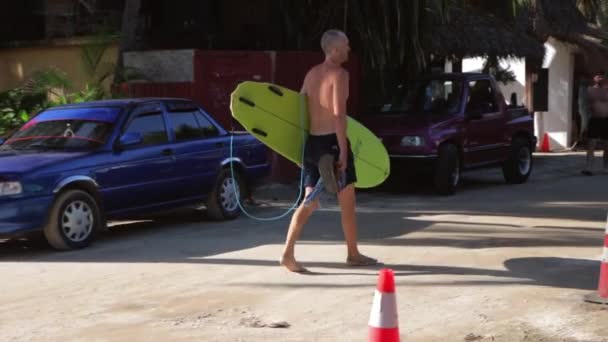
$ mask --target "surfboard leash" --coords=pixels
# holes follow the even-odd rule
[[[247,211],[242,204],[240,198],[240,194],[236,187],[236,180],[234,172],[234,162],[233,164],[234,153],[233,144],[235,128],[234,122],[234,118],[231,114],[231,124],[230,147],[230,162],[231,176],[233,180],[233,190],[236,196],[237,204],[242,212],[249,218],[259,221],[272,221],[279,220],[288,215],[291,211],[295,210],[298,206],[299,199],[301,199],[304,180],[304,157],[306,138],[306,133],[305,129],[302,129],[302,155],[300,175],[300,183],[298,196],[293,204],[287,211],[280,215],[266,218],[254,216]],[[304,127],[304,120],[303,105],[301,102],[300,113],[301,127]],[[303,97],[300,97],[300,102],[304,101]]]

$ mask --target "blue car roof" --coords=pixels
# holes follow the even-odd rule
[[[95,106],[103,106],[124,107],[129,105],[145,103],[150,102],[188,102],[192,103],[193,101],[188,99],[180,98],[127,98],[123,99],[118,99],[102,100],[79,103],[62,105],[51,108],[47,110],[66,108],[90,107]]]

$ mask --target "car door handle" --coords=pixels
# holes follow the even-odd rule
[[[173,149],[169,148],[162,150],[162,154],[165,155],[172,155],[173,153]]]
[[[224,142],[216,142],[215,145],[217,147],[224,147],[225,143],[224,145]]]

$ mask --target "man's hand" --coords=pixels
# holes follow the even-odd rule
[[[348,156],[346,152],[341,152],[339,158],[337,165],[338,171],[340,172],[344,172],[346,169],[347,168]]]

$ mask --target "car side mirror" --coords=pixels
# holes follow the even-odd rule
[[[6,139],[1,137],[0,138],[0,145],[3,145],[6,141]]]
[[[142,143],[143,141],[143,137],[141,133],[137,132],[130,132],[121,136],[119,140],[119,146],[121,147],[125,147],[138,145]]]

